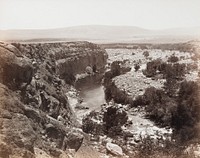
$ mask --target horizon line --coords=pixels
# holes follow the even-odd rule
[[[8,29],[1,29],[0,27],[0,31],[14,31],[25,30],[29,31],[27,30],[31,31],[32,30],[37,31],[42,30],[40,31],[51,30],[61,29],[72,28],[77,27],[92,26],[99,26],[114,27],[135,27],[135,28],[147,30],[152,31],[159,31],[163,30],[176,29],[185,28],[183,29],[192,28],[196,28],[200,27],[200,26],[186,26],[180,27],[182,26],[178,27],[172,27],[160,29],[151,29],[147,28],[134,25],[111,25],[103,24],[105,25],[101,24],[91,24],[86,25],[75,25],[63,27],[59,27],[45,28],[47,29],[43,28],[18,28],[14,29],[16,28]]]

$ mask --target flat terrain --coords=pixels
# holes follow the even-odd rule
[[[138,27],[132,26],[120,26],[98,25],[85,25],[81,26],[76,26],[72,27],[42,30],[0,30],[0,40],[5,41],[12,41],[12,42],[16,41],[32,43],[33,42],[42,42],[40,43],[48,42],[81,41],[88,41],[96,43],[111,43],[115,42],[130,43],[169,43],[185,42],[191,40],[200,39],[200,27],[186,28],[176,28],[161,30],[150,30]]]
[[[114,61],[126,61],[127,66],[131,66],[131,71],[123,75],[118,76],[113,79],[117,86],[119,88],[126,91],[127,94],[134,98],[138,96],[143,94],[146,88],[150,87],[154,87],[160,89],[164,86],[165,79],[160,79],[154,80],[145,76],[142,71],[146,69],[146,64],[151,61],[158,59],[160,59],[164,62],[167,62],[168,58],[172,55],[173,55],[177,56],[180,60],[176,63],[179,63],[192,64],[197,63],[191,59],[191,58],[193,54],[186,52],[174,51],[155,49],[143,49],[145,50],[137,49],[106,49],[107,52],[109,57],[107,62],[111,64]],[[196,80],[198,77],[198,70],[192,70],[189,72],[190,73],[185,75],[186,80]],[[135,73],[134,65],[138,63],[140,65],[140,69],[136,72]],[[150,56],[146,57],[142,54],[146,51],[150,52],[149,53],[149,55]]]

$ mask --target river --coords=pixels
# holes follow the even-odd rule
[[[148,135],[153,138],[155,139],[166,134],[168,135],[171,134],[172,130],[168,129],[162,128],[157,127],[154,122],[151,121],[144,116],[144,111],[142,112],[138,111],[133,114],[134,113],[130,111],[134,111],[138,109],[134,108],[132,110],[128,111],[129,120],[130,120],[134,123],[127,129],[130,131],[137,137],[141,136],[144,137]],[[105,96],[103,86],[99,85],[92,86],[86,87],[81,89],[80,93],[80,97],[82,97],[84,101],[82,102],[83,106],[86,106],[90,108],[87,110],[80,110],[77,112],[78,116],[82,118],[85,114],[90,112],[91,111],[95,110],[98,111],[102,108],[99,106],[105,103]]]
[[[67,94],[68,98],[69,98],[69,102],[75,112],[76,115],[79,122],[82,123],[82,118],[89,113],[94,110],[96,111],[100,111],[101,109],[101,105],[105,103],[106,103],[105,98],[104,87],[98,82],[99,83],[93,82],[91,82],[91,77],[89,80],[85,80],[77,87],[75,88],[79,91],[77,92],[74,88],[71,92],[71,94]],[[128,111],[128,116],[130,121],[131,120],[132,121],[132,125],[130,125],[127,129],[135,135],[135,137],[145,136],[150,135],[151,137],[156,139],[158,136],[162,136],[166,134],[168,134],[168,135],[172,133],[171,129],[160,128],[156,126],[153,122],[143,116],[145,116],[145,111],[143,110],[141,111],[137,108],[133,108]],[[78,98],[82,98],[83,102],[80,104],[78,102]],[[82,109],[78,108],[75,108],[77,105],[82,105],[80,106],[85,108]],[[84,107],[88,107],[88,109],[84,109],[86,108]],[[77,98],[77,93],[78,95],[78,97]]]
[[[81,103],[85,106],[89,107],[89,111],[97,110],[101,110],[100,105],[104,104],[106,102],[105,99],[104,89],[102,85],[91,85],[93,86],[82,88],[84,89],[81,89],[80,93],[80,97],[83,98],[83,103]]]
[[[94,75],[94,79],[92,76],[77,82],[79,83],[75,86],[78,91],[77,93],[74,89],[71,92],[74,95],[67,94],[69,101],[69,102],[71,106],[75,112],[79,122],[81,123],[82,122],[82,118],[90,112],[94,110],[96,111],[100,111],[101,107],[101,105],[106,103],[105,98],[104,87],[102,86],[100,81],[95,81],[96,79],[99,80],[99,77],[95,76]],[[77,98],[81,98],[83,102],[80,105]],[[79,105],[84,108],[82,109],[78,108],[74,108],[78,105]],[[79,94],[78,95],[78,97],[74,94],[73,93]],[[88,109],[83,109],[86,107],[88,107]]]

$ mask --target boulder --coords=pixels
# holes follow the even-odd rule
[[[83,141],[83,137],[84,139],[83,135],[77,132],[71,132],[64,138],[63,147],[64,150],[69,149],[75,149],[76,152],[80,147]]]
[[[88,74],[92,74],[93,70],[90,66],[87,66],[86,69],[86,73]]]
[[[52,158],[52,156],[51,156],[44,151],[38,148],[34,148],[35,157],[38,158]]]
[[[18,48],[14,46],[14,45],[6,43],[0,43],[0,47],[2,47],[13,53],[18,57],[22,57],[23,56],[21,52],[17,49]]]
[[[18,57],[12,52],[5,48],[1,47],[0,48],[0,62],[1,60],[0,67],[0,82],[1,82],[6,85],[13,89],[14,88],[18,88],[24,83],[28,84],[31,82],[33,74],[33,69],[32,67],[29,59],[25,57]]]
[[[123,156],[123,152],[121,147],[115,144],[111,143],[107,143],[106,145],[106,149],[112,154],[116,156]]]
[[[48,136],[49,137],[54,139],[58,139],[64,137],[64,133],[63,132],[65,131],[60,131],[62,130],[58,127],[50,123],[46,125],[46,132]]]

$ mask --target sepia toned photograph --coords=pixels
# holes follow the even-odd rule
[[[0,0],[0,158],[200,158],[200,0]]]

